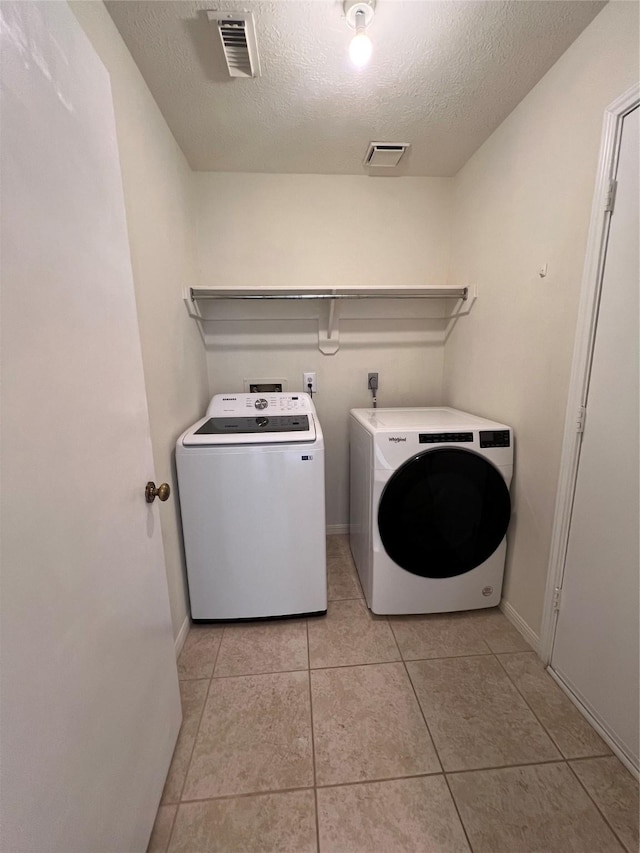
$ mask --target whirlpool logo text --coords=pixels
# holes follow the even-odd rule
[[[389,442],[399,443],[400,442],[406,442],[407,440],[406,435],[405,437],[389,436],[388,438]]]

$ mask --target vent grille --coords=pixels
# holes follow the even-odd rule
[[[363,163],[366,167],[375,168],[391,168],[396,167],[399,163],[406,150],[410,147],[410,143],[376,143],[372,142],[369,146],[364,159]]]
[[[261,74],[253,14],[244,12],[223,14],[215,12],[207,12],[208,17],[211,22],[216,24],[220,37],[230,77],[250,78],[257,77]]]

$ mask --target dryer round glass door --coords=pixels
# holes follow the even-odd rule
[[[378,515],[379,532],[386,552],[400,567],[416,575],[432,578],[454,577],[470,571],[488,559],[504,538],[509,523],[511,508],[509,490],[501,474],[488,460],[471,451],[460,449],[438,448],[425,452],[404,463],[392,476],[384,488],[380,501]]]

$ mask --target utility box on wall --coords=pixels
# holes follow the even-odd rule
[[[258,378],[250,379],[244,378],[243,382],[244,386],[244,392],[253,393],[265,393],[282,392],[287,390],[287,380],[282,378]]]

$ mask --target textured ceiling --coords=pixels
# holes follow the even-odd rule
[[[350,36],[340,3],[329,0],[277,0],[273,2],[209,2],[149,0],[113,0],[106,5],[193,170],[290,173],[363,174],[362,160],[370,141],[410,142],[412,146],[396,173],[423,176],[452,176],[540,79],[605,4],[580,0],[475,0],[379,0],[369,33],[374,44],[373,59],[365,69],[354,69],[346,53]],[[220,41],[204,10],[253,10],[262,69],[261,79],[229,79]]]

